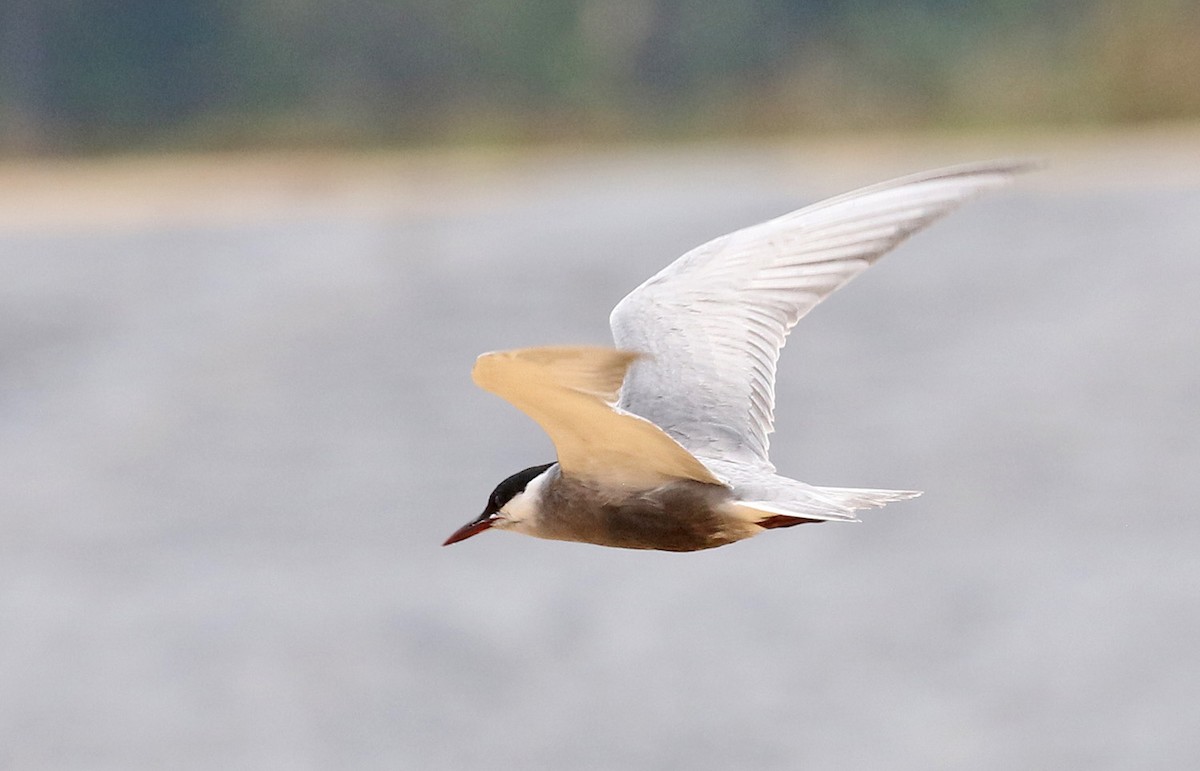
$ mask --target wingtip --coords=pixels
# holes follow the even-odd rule
[[[1042,171],[1049,167],[1049,161],[1041,157],[1016,157],[1001,159],[993,162],[997,173],[1002,175],[1004,184],[1010,183],[1020,175]]]
[[[918,174],[897,181],[911,180],[911,181],[943,179],[958,177],[985,177],[991,175],[997,177],[996,184],[1008,184],[1018,175],[1042,170],[1049,165],[1045,159],[1037,157],[1003,157],[991,160],[949,166]]]

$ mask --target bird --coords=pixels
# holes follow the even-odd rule
[[[991,161],[932,170],[859,189],[713,239],[684,254],[621,299],[609,317],[615,346],[545,346],[486,353],[478,357],[471,374],[476,385],[510,402],[539,425],[554,444],[556,460],[518,471],[495,486],[482,513],[454,532],[443,545],[452,545],[492,528],[543,538],[621,548],[687,552],[727,545],[768,531],[809,523],[859,521],[856,512],[921,495],[918,491],[815,486],[778,474],[768,455],[775,399],[776,364],[788,333],[815,306],[907,238],[983,192],[1004,185],[1031,165],[1022,161]]]

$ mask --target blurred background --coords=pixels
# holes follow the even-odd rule
[[[21,153],[328,144],[426,143],[655,138],[845,129],[1120,124],[1200,116],[1200,6],[1189,0],[841,0],[728,0],[717,5],[701,0],[492,0],[484,1],[366,0],[348,6],[323,0],[133,0],[104,4],[75,0],[6,0],[0,10],[0,149]]]
[[[0,769],[681,768],[1190,768],[1200,763],[1200,533],[1195,490],[1200,450],[1200,5],[1182,0],[1068,2],[568,0],[438,2],[0,0],[0,714]],[[473,357],[489,349],[556,343],[608,343],[607,313],[624,294],[679,254],[710,238],[852,188],[939,165],[1004,156],[1035,156],[1047,166],[923,232],[804,320],[781,357],[774,459],[781,472],[818,484],[926,489],[924,497],[866,514],[864,524],[808,526],[690,555],[629,552],[490,533],[445,550],[440,541],[479,511],[499,479],[552,457],[550,442],[520,413],[470,384]]]

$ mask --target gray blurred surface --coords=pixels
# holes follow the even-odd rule
[[[227,205],[238,190],[204,192],[189,216],[129,216],[121,198],[96,200],[91,214],[6,219],[0,231],[0,767],[17,769],[516,768],[1185,768],[1200,763],[1200,517],[1200,172],[1191,146],[1148,169],[1083,154],[969,206],[911,241],[806,318],[783,353],[773,457],[781,471],[817,484],[925,489],[926,496],[867,515],[865,524],[804,527],[693,555],[625,552],[490,533],[444,550],[440,540],[476,513],[502,476],[553,457],[534,424],[468,380],[474,355],[489,349],[551,343],[606,343],[608,310],[623,294],[684,250],[710,237],[898,172],[983,156],[950,149],[910,158],[859,156],[840,173],[828,159],[753,148],[515,159],[446,177],[433,159],[401,173],[405,195],[318,176],[260,210]]]

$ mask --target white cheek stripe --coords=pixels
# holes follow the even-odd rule
[[[501,512],[508,521],[514,524],[529,520],[535,517],[540,506],[543,488],[548,483],[550,468],[528,483],[524,491],[515,496],[501,508]]]

